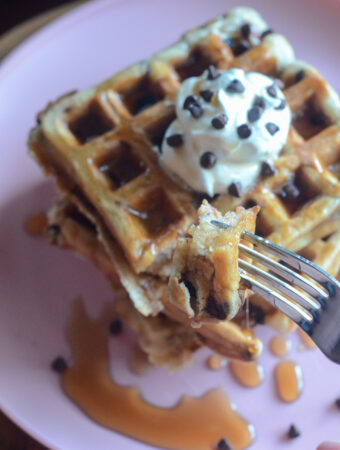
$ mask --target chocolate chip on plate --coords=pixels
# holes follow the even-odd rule
[[[263,109],[265,108],[266,104],[265,98],[261,96],[257,96],[254,101],[254,106],[256,106]]]
[[[66,371],[68,367],[67,363],[63,357],[59,356],[52,361],[51,366],[52,370],[53,370],[58,373],[62,373]]]
[[[247,114],[247,118],[250,123],[257,121],[260,117],[263,111],[263,109],[257,106],[255,106],[249,110]]]
[[[109,325],[109,330],[112,335],[116,336],[120,334],[121,334],[123,326],[122,321],[118,319],[114,319],[116,320],[112,320]]]
[[[207,152],[203,153],[200,159],[200,163],[201,167],[206,169],[210,169],[214,167],[217,161],[217,158],[215,154],[211,152]]]
[[[228,119],[226,115],[227,114],[220,114],[212,119],[211,123],[214,128],[219,130],[224,128],[226,124]]]
[[[269,29],[265,30],[263,33],[262,31],[261,38],[262,39],[269,35],[270,34],[274,33],[275,32],[271,29]]]
[[[300,82],[304,77],[305,79],[306,74],[304,70],[302,69],[298,71],[295,75],[295,81],[296,83]]]
[[[272,136],[279,131],[279,127],[275,124],[271,122],[268,122],[265,126],[267,130]]]
[[[260,173],[262,178],[267,178],[275,174],[276,172],[275,168],[272,165],[267,162],[263,162],[261,166],[261,171]]]
[[[246,124],[242,124],[244,125],[240,125],[237,129],[238,136],[242,139],[247,139],[251,135],[251,131],[250,127]]]
[[[217,69],[214,65],[209,65],[208,69],[208,80],[214,80],[220,76],[220,75]]]
[[[236,182],[231,183],[228,188],[228,190],[229,194],[235,197],[236,197],[240,198],[242,194],[242,187],[240,182],[236,181]]]
[[[235,79],[234,80],[230,82],[228,86],[226,87],[226,91],[232,93],[242,93],[245,91],[245,87],[243,85],[239,80]]]
[[[188,109],[190,105],[195,104],[199,104],[199,100],[197,96],[193,95],[188,95],[185,100],[183,105],[183,109]]]
[[[282,99],[279,104],[279,105],[274,108],[276,110],[283,110],[286,106],[287,103],[286,102],[284,99]]]
[[[200,90],[200,94],[203,99],[207,102],[210,102],[214,94],[214,91],[210,89],[206,89],[201,91]]]
[[[225,438],[223,438],[217,443],[216,448],[218,450],[232,450],[232,448],[228,442]]]
[[[294,424],[293,424],[289,427],[288,434],[288,438],[293,439],[299,437],[301,433],[300,432]]]
[[[267,87],[266,92],[267,90],[268,95],[270,95],[270,96],[275,98],[276,96],[277,98],[277,90],[275,85],[274,84],[272,85]]]
[[[166,138],[166,140],[167,144],[171,147],[178,147],[182,145],[184,141],[183,139],[183,135],[181,134],[174,134]]]
[[[245,23],[241,26],[240,30],[241,34],[244,39],[249,39],[252,30],[251,29],[251,25],[249,23]]]

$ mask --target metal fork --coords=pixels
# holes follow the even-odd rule
[[[242,235],[242,239],[252,244],[266,253],[259,252],[254,248],[250,248],[240,242],[239,246],[240,252],[258,262],[269,271],[264,270],[242,259],[238,261],[240,275],[246,285],[254,292],[259,294],[272,305],[290,318],[307,333],[324,354],[333,361],[340,364],[340,283],[324,270],[303,257],[254,234],[244,231]],[[211,223],[222,228],[228,228],[231,226],[212,219]]]

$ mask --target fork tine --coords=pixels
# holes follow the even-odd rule
[[[261,263],[264,267],[271,269],[275,273],[283,277],[287,282],[292,283],[301,288],[307,292],[311,295],[315,297],[319,296],[325,299],[329,298],[327,293],[317,285],[306,278],[302,276],[288,267],[281,264],[273,259],[246,246],[242,244],[238,244],[241,251],[254,260]]]
[[[253,275],[263,281],[270,284],[284,294],[304,307],[309,311],[315,310],[319,310],[321,307],[319,303],[312,297],[308,297],[289,284],[283,281],[258,267],[251,264],[243,260],[239,259],[239,266],[247,272]]]
[[[245,281],[248,287],[254,292],[260,295],[271,304],[276,308],[286,315],[291,319],[298,324],[302,322],[309,323],[313,323],[313,316],[307,311],[301,307],[297,304],[292,302],[288,299],[284,297],[279,293],[268,286],[264,285],[248,275],[243,269],[240,269],[240,274],[241,278]]]

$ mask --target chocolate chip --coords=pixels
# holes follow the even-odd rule
[[[229,312],[229,307],[228,303],[221,304],[217,303],[216,299],[211,295],[207,298],[207,303],[205,309],[205,310],[209,315],[210,317],[215,318],[219,320],[224,320],[226,319]]]
[[[206,90],[199,91],[201,96],[206,102],[210,102],[214,94],[214,91],[210,89],[206,89]]]
[[[268,122],[265,126],[268,131],[272,136],[279,131],[279,127],[275,124],[271,122]]]
[[[123,326],[122,321],[118,319],[114,319],[116,320],[111,321],[109,325],[109,330],[112,335],[116,336],[120,334],[121,334]]]
[[[211,123],[214,128],[219,130],[224,128],[226,124],[228,119],[226,115],[227,114],[220,114],[212,119]]]
[[[290,201],[290,200],[294,200],[298,198],[300,194],[300,192],[297,186],[291,181],[292,182],[289,182],[281,188],[279,194],[282,199]]]
[[[254,101],[254,106],[256,106],[263,109],[265,108],[266,104],[265,98],[261,96],[257,96]]]
[[[306,74],[304,70],[302,70],[302,69],[298,71],[295,75],[295,82],[297,83],[301,81],[301,80],[305,78]]]
[[[203,114],[203,108],[198,104],[191,103],[187,109],[189,110],[193,118],[194,117],[196,119],[200,118]]]
[[[238,136],[242,139],[246,139],[250,137],[251,133],[251,129],[250,128],[247,124],[240,125],[237,129]]]
[[[188,289],[190,297],[194,299],[198,298],[197,297],[197,292],[195,287],[192,282],[186,279],[184,280],[182,280],[182,281],[187,289]]]
[[[197,96],[191,95],[189,95],[185,100],[183,105],[183,109],[188,109],[190,105],[195,104],[199,104],[199,100]]]
[[[241,35],[244,39],[249,39],[251,32],[251,25],[248,23],[244,23],[241,27],[240,29]]]
[[[235,56],[239,56],[247,51],[251,48],[251,46],[250,42],[246,40],[243,40],[237,44],[234,49],[234,52]]]
[[[59,356],[53,360],[51,364],[51,369],[58,373],[62,373],[66,371],[68,367],[68,366],[64,358],[60,356]]]
[[[288,438],[293,439],[299,437],[301,433],[300,432],[296,427],[294,424],[292,424],[289,429],[288,432]]]
[[[182,145],[184,141],[183,139],[183,135],[181,134],[174,134],[166,138],[166,140],[167,144],[171,147],[178,147]]]
[[[335,401],[335,405],[339,410],[340,408],[340,398],[337,398]]]
[[[274,33],[275,32],[271,29],[268,29],[264,31],[261,35],[261,39],[262,39],[269,35],[270,34]]]
[[[211,152],[207,152],[203,153],[200,159],[200,163],[201,167],[206,169],[210,169],[214,167],[217,161],[217,158],[215,154]]]
[[[280,102],[280,104],[276,107],[273,109],[278,110],[283,110],[286,106],[286,102],[283,98]]]
[[[228,190],[229,194],[235,197],[236,197],[240,198],[242,193],[242,187],[240,182],[236,181],[236,182],[231,183],[228,188]]]
[[[208,70],[208,80],[214,80],[220,76],[220,75],[217,69],[214,65],[210,65],[207,70]]]
[[[232,448],[228,442],[225,438],[222,438],[217,444],[216,449],[219,450],[232,450]]]
[[[285,86],[284,82],[280,79],[279,78],[275,78],[274,81],[275,85],[280,89],[283,90]]]
[[[244,206],[246,209],[251,208],[255,206],[257,206],[257,202],[252,199],[248,199],[245,204]]]
[[[245,87],[243,85],[239,80],[235,79],[226,87],[226,91],[232,93],[242,93],[245,91]]]
[[[276,172],[275,168],[272,165],[267,162],[263,162],[261,166],[261,171],[260,173],[262,178],[267,178],[275,174]]]
[[[321,112],[319,113],[313,114],[309,119],[310,123],[315,126],[323,126],[326,124],[327,120],[326,116]]]
[[[277,90],[275,85],[272,85],[268,87],[267,88],[266,90],[268,94],[269,95],[274,98],[277,97]]]
[[[247,118],[250,123],[257,121],[260,117],[263,111],[263,109],[256,106],[249,110],[247,114]]]

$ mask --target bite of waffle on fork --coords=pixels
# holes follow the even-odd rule
[[[111,280],[119,278],[139,313],[146,316],[164,313],[173,320],[190,327],[190,322],[183,312],[172,303],[167,296],[167,280],[173,269],[172,257],[178,238],[195,220],[199,197],[176,183],[159,167],[157,157],[165,131],[175,117],[174,101],[182,81],[191,76],[199,75],[212,64],[223,71],[237,66],[247,71],[258,71],[284,82],[284,94],[294,116],[287,143],[271,172],[265,172],[254,188],[239,197],[224,193],[210,200],[223,214],[240,206],[248,207],[259,205],[261,209],[256,225],[256,233],[312,259],[335,276],[340,268],[340,183],[339,179],[340,149],[340,112],[339,99],[330,86],[317,71],[304,63],[296,61],[290,46],[282,36],[271,32],[257,13],[247,8],[237,8],[231,12],[185,34],[179,42],[144,61],[128,68],[94,88],[68,95],[49,105],[38,117],[38,124],[31,132],[29,142],[32,153],[46,172],[56,176],[59,189],[67,197],[51,212],[49,233],[55,243],[73,248],[95,261]],[[261,345],[242,330],[242,311],[233,321],[202,325],[195,335],[201,341],[227,356],[250,360],[259,354]],[[257,296],[250,296],[250,309],[258,308],[268,315],[279,314]],[[58,240],[58,231],[63,237]]]

